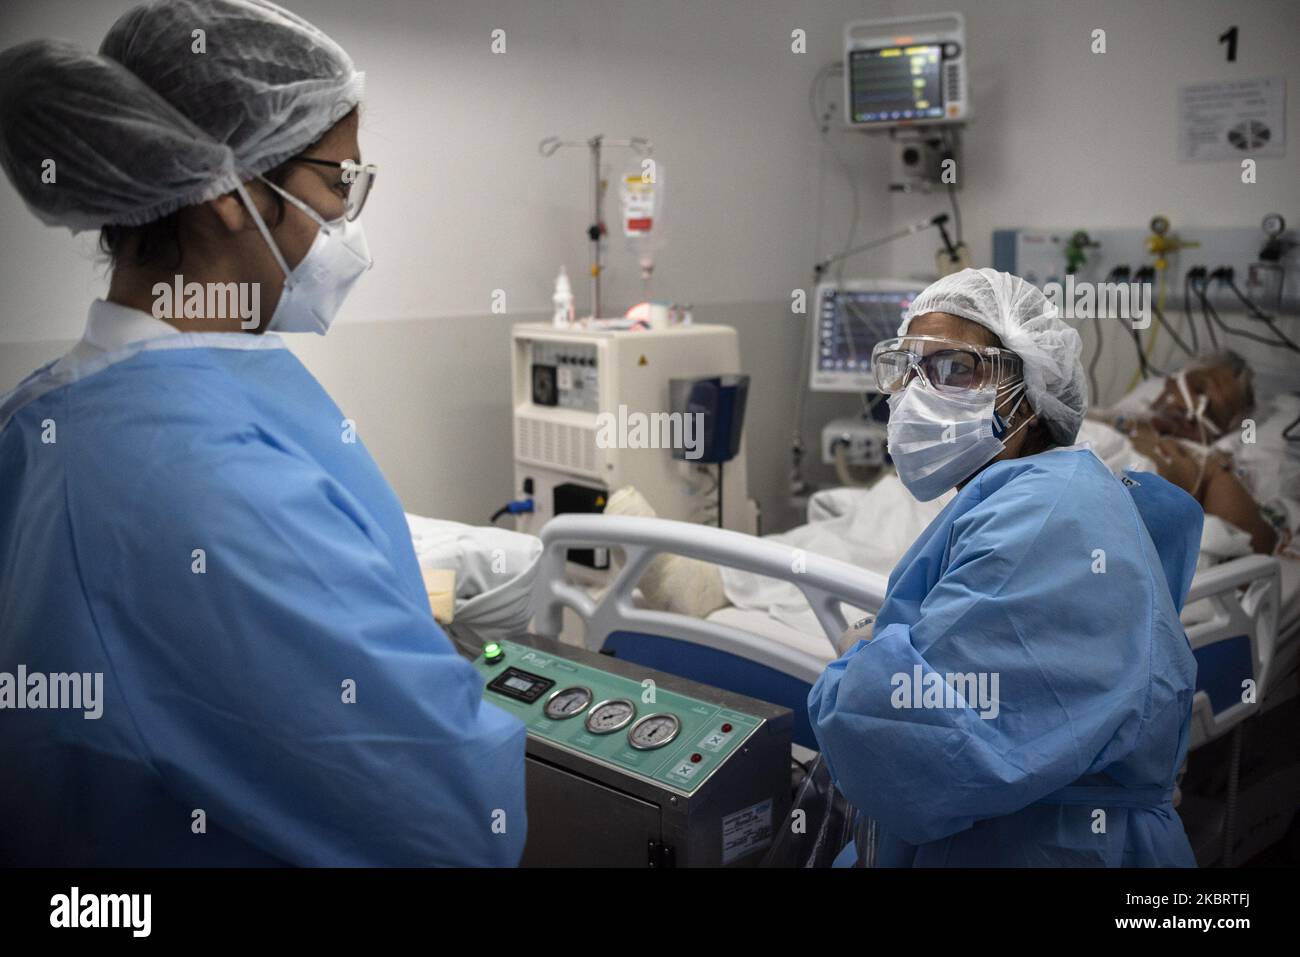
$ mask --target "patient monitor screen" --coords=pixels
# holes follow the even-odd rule
[[[849,55],[851,110],[853,122],[863,123],[940,118],[945,116],[941,80],[942,53],[940,45],[922,45],[851,51]]]
[[[816,359],[812,384],[813,389],[829,391],[868,391],[875,388],[871,370],[871,353],[877,342],[895,337],[903,315],[919,291],[861,291],[822,286],[817,305],[815,349]]]

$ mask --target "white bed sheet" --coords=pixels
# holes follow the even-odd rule
[[[540,538],[492,526],[474,526],[407,513],[406,517],[417,559],[423,569],[445,569],[455,571],[455,620],[471,628],[485,640],[511,637],[528,626],[529,602],[542,548]]]
[[[729,626],[747,633],[769,638],[828,663],[836,658],[837,654],[828,639],[814,621],[812,631],[802,631],[761,611],[727,606],[707,616],[707,621]]]

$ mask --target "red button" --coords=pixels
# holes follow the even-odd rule
[[[702,760],[702,756],[698,753],[693,753],[691,757],[692,763],[698,763]]]
[[[733,730],[733,726],[729,723],[724,723],[721,728],[722,733],[729,733]]]

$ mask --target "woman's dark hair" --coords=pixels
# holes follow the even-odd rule
[[[101,253],[106,255],[114,268],[122,264],[128,250],[134,250],[129,263],[137,267],[158,266],[165,269],[178,269],[183,259],[183,253],[179,232],[179,210],[157,220],[138,226],[105,225],[101,228],[98,245]],[[264,174],[265,179],[281,187],[292,165],[289,161]],[[276,207],[274,219],[268,226],[277,226],[284,214],[284,201],[280,194],[272,191],[272,197]]]

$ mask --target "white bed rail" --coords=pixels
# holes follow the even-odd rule
[[[532,611],[535,631],[555,637],[561,632],[563,608],[570,608],[583,621],[586,645],[596,651],[610,633],[627,630],[670,637],[738,655],[812,683],[825,670],[825,661],[768,637],[686,615],[637,608],[631,596],[648,565],[658,554],[675,554],[791,582],[802,591],[820,623],[831,649],[848,625],[840,607],[841,602],[874,614],[883,602],[887,580],[877,574],[843,562],[745,534],[691,523],[646,517],[567,514],[554,517],[541,530],[543,548],[534,589]],[[566,579],[566,552],[575,548],[620,548],[627,559],[606,591],[596,599]]]
[[[1206,693],[1199,690],[1194,697],[1190,749],[1220,736],[1258,710],[1267,692],[1276,641],[1281,594],[1280,564],[1277,558],[1250,554],[1198,572],[1193,580],[1184,608],[1199,600],[1206,600],[1212,610],[1211,619],[1184,626],[1193,651],[1242,635],[1249,636],[1255,694],[1251,700],[1241,700],[1216,714]]]

